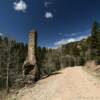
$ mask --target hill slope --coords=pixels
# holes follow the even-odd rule
[[[21,90],[20,91],[17,95],[17,100],[100,100],[100,81],[96,80],[94,77],[87,73],[83,70],[82,69],[81,67],[74,67],[70,68],[67,68],[59,72],[58,74],[52,75],[50,77],[43,79],[38,82],[37,83],[34,87],[29,88],[25,88]]]

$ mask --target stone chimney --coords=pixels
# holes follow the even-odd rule
[[[33,31],[29,33],[29,37],[28,50],[28,62],[33,65],[37,64],[36,63],[36,55],[37,41],[37,32],[35,31]]]
[[[36,55],[37,41],[37,33],[34,29],[34,31],[32,31],[29,33],[29,37],[28,48],[28,52],[26,60],[24,63],[23,68],[23,73],[25,77],[28,77],[28,81],[31,80],[36,80],[34,79],[38,76],[36,76],[38,71],[37,65],[37,61],[36,57],[37,59]]]

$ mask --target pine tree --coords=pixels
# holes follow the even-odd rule
[[[94,22],[93,24],[91,38],[91,56],[92,60],[98,60],[100,57],[100,24],[98,22]]]

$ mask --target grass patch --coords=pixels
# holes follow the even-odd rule
[[[94,61],[91,61],[87,62],[83,68],[83,70],[84,70],[93,76],[94,76],[99,79],[100,79],[100,65],[96,65]]]

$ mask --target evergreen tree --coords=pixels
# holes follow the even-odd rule
[[[94,22],[93,24],[91,38],[91,57],[93,60],[97,60],[98,63],[98,58],[100,61],[100,24],[98,22]]]

